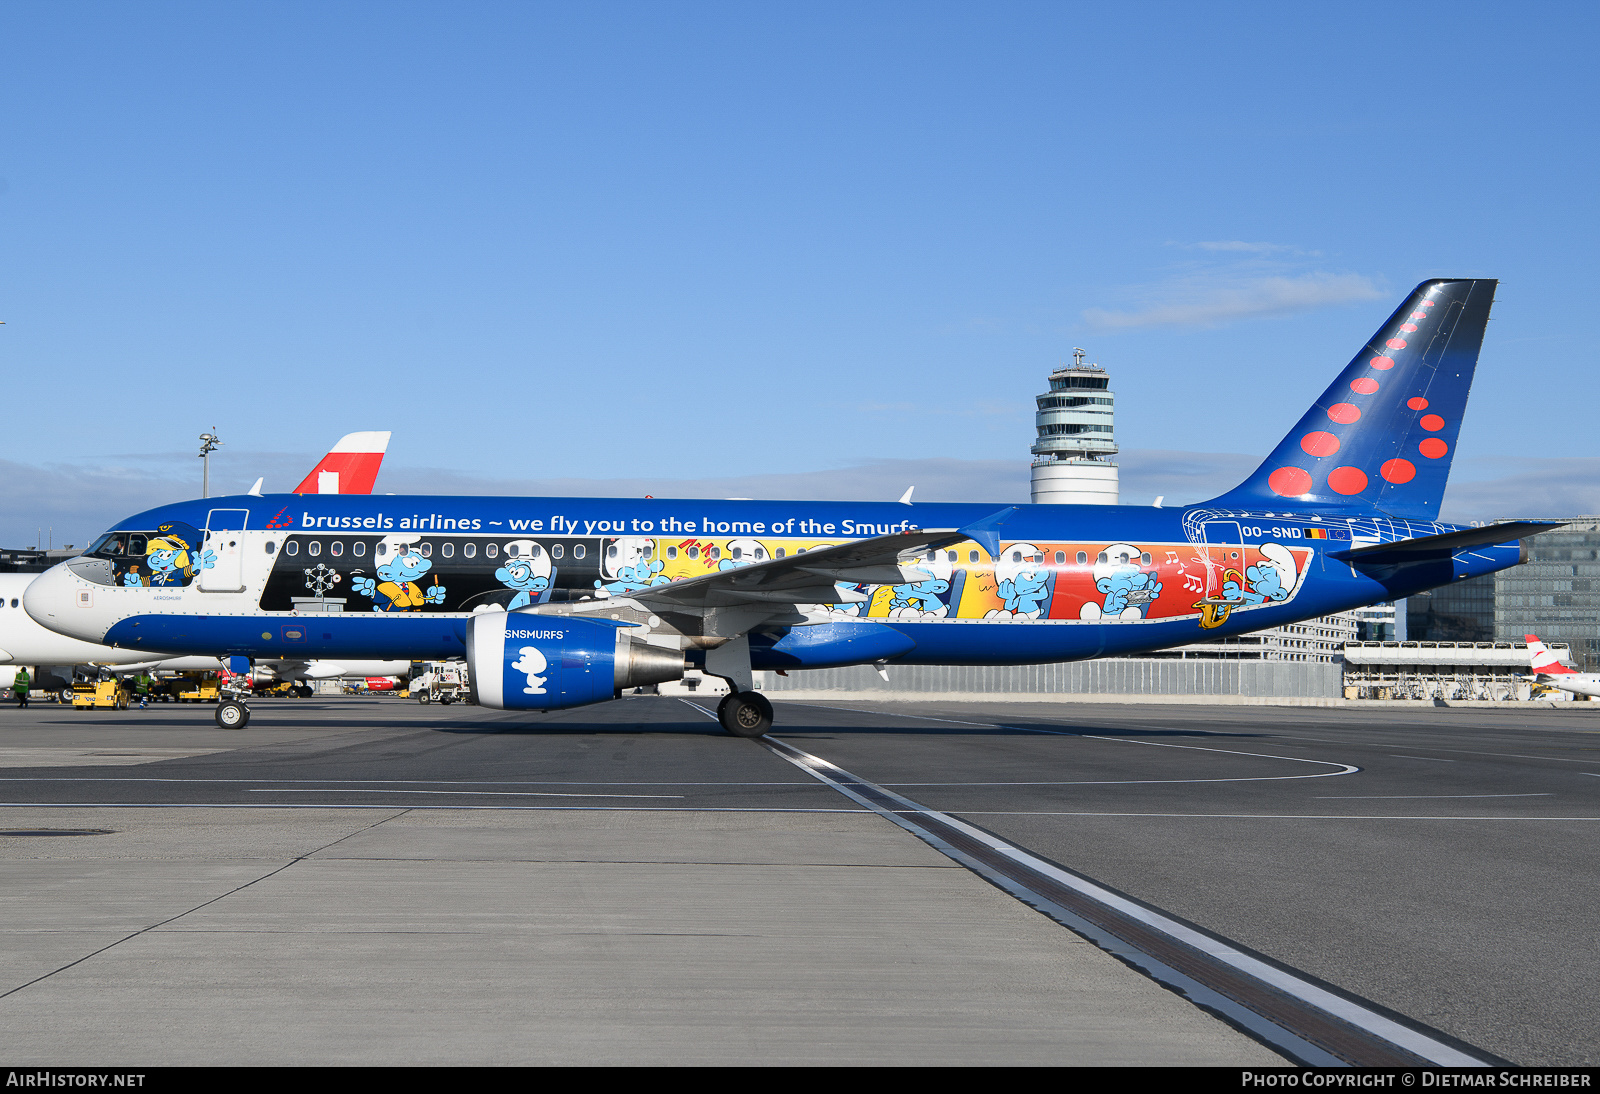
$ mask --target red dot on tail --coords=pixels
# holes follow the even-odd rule
[[[1426,438],[1419,445],[1419,450],[1422,455],[1430,459],[1438,459],[1446,455],[1448,451],[1448,445],[1440,438]]]
[[[1338,403],[1329,407],[1327,411],[1328,416],[1332,421],[1342,424],[1348,424],[1359,419],[1361,415],[1360,409],[1350,403]]]
[[[1303,437],[1301,443],[1302,449],[1312,456],[1323,457],[1331,455],[1337,452],[1340,446],[1339,440],[1334,434],[1323,431],[1313,431]]]
[[[1285,497],[1296,497],[1308,492],[1311,484],[1311,476],[1305,470],[1294,467],[1282,467],[1269,474],[1268,485],[1276,493]]]
[[[1428,300],[1423,300],[1419,306],[1425,308],[1430,308],[1434,306],[1435,302]]]
[[[1368,483],[1368,476],[1359,469],[1351,466],[1338,467],[1328,475],[1328,486],[1336,492],[1343,495],[1354,495],[1365,489]]]
[[[1429,404],[1427,399],[1419,396],[1408,399],[1407,406],[1414,410],[1419,410],[1426,409]]]
[[[1417,311],[1410,314],[1409,318],[1413,320],[1422,320],[1427,317],[1427,313],[1422,311]]]
[[[1407,323],[1402,325],[1400,329],[1408,333],[1415,332],[1418,328],[1416,324],[1412,323]]]
[[[1384,343],[1388,348],[1396,350],[1403,349],[1407,346],[1407,342],[1401,338],[1391,338]]]
[[[1369,363],[1372,368],[1379,370],[1387,370],[1393,368],[1394,362],[1392,358],[1385,356],[1376,356]]]
[[[1385,462],[1380,469],[1380,473],[1383,479],[1394,484],[1403,484],[1415,477],[1416,471],[1415,466],[1408,460],[1397,458]]]
[[[1436,432],[1444,428],[1445,422],[1443,418],[1435,414],[1429,414],[1424,416],[1419,420],[1419,424],[1425,429],[1432,432]]]
[[[1376,392],[1379,388],[1379,384],[1376,380],[1369,377],[1362,377],[1352,381],[1349,387],[1355,392],[1359,394],[1370,394]]]

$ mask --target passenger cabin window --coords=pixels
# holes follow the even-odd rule
[[[552,558],[557,559],[561,559],[564,554],[564,548],[562,544],[557,543],[552,546],[551,551]]]
[[[486,545],[485,551],[486,557],[493,559],[497,557],[499,552],[498,545],[492,542]]]
[[[675,546],[669,546],[667,550],[667,558],[670,560],[678,558],[678,548]]]
[[[1065,564],[1066,558],[1065,552],[1061,551],[1057,551],[1055,554],[1055,565],[1061,565]]]
[[[765,560],[767,556],[764,548],[757,547],[754,552],[754,556],[757,561]]]
[[[778,559],[783,559],[786,555],[786,548],[779,547],[776,551],[775,557]]]
[[[708,549],[707,555],[710,560],[718,560],[721,556],[720,548],[716,546],[713,546]]]
[[[693,547],[688,548],[687,554],[690,559],[698,559],[699,555],[699,551],[698,547],[691,546]]]
[[[320,556],[322,548],[320,541],[311,541],[308,548],[308,554],[313,557]]]
[[[586,551],[585,544],[575,544],[573,554],[575,558],[584,558]]]
[[[353,555],[357,557],[364,557],[366,550],[366,544],[363,542],[356,542],[352,548]]]
[[[969,550],[969,562],[974,563],[979,562],[979,552],[976,550]]]
[[[432,546],[431,542],[425,542],[421,544],[420,551],[421,555],[426,558],[432,558]]]
[[[330,553],[335,557],[343,556],[344,551],[344,546],[342,541],[334,541],[330,547]]]
[[[1150,553],[1146,552],[1141,554],[1140,559],[1143,564],[1151,564],[1152,560],[1152,557]]]
[[[384,557],[388,552],[388,543],[381,542],[377,545],[375,553],[377,557]]]
[[[469,542],[464,545],[463,550],[464,557],[469,558],[474,558],[476,554],[476,544]]]
[[[1076,563],[1079,565],[1087,565],[1087,553],[1083,551],[1079,551],[1076,555]]]
[[[289,556],[294,556],[298,554],[299,550],[299,545],[297,541],[293,540],[289,540],[285,546],[285,553]]]
[[[442,545],[441,551],[444,558],[451,558],[454,554],[454,547],[453,543],[447,542]]]
[[[738,560],[742,558],[742,548],[738,547],[733,547],[731,550],[731,556],[734,560]]]
[[[542,552],[540,545],[536,544],[532,544],[529,551],[529,557],[536,559],[540,557]]]
[[[276,543],[270,540],[265,542],[264,546],[265,552],[268,556],[272,556],[276,550]]]
[[[610,559],[618,558],[619,550],[616,544],[612,544],[607,549],[606,555]]]

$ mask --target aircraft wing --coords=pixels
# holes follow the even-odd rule
[[[697,613],[715,609],[779,609],[808,604],[826,604],[866,600],[864,594],[838,589],[836,584],[896,584],[926,580],[933,575],[914,567],[918,555],[970,538],[970,532],[958,529],[920,529],[880,536],[752,564],[628,593],[627,598],[655,612]]]

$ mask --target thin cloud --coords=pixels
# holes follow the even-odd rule
[[[1101,332],[1158,327],[1213,327],[1244,319],[1278,316],[1349,303],[1378,299],[1383,295],[1370,279],[1362,275],[1314,273],[1300,276],[1271,276],[1221,282],[1194,279],[1175,283],[1160,292],[1167,300],[1133,312],[1086,309],[1081,316],[1094,329]]]
[[[1215,252],[1229,252],[1259,254],[1304,254],[1299,249],[1284,245],[1265,242],[1235,241],[1202,241],[1189,245],[1197,249]]]

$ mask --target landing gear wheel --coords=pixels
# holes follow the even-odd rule
[[[248,723],[250,716],[250,711],[244,704],[235,700],[229,700],[219,703],[215,712],[215,720],[220,728],[232,730],[237,729],[243,729]]]
[[[313,695],[313,690],[310,685],[301,685],[295,688],[295,695],[300,698],[311,698]]]
[[[719,704],[718,719],[725,730],[732,735],[748,738],[757,738],[768,732],[772,726],[773,711],[769,701],[757,691],[730,694]]]

